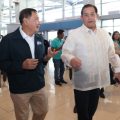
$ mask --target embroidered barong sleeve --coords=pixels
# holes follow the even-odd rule
[[[62,56],[61,57],[64,62],[66,65],[71,67],[70,64],[71,59],[75,57],[74,54],[75,43],[73,37],[73,35],[71,38],[71,33],[67,38],[63,46],[62,52]]]
[[[120,72],[120,60],[119,56],[115,53],[115,47],[112,39],[110,37],[109,39],[109,49],[107,50],[109,50],[108,54],[109,52],[108,57],[109,55],[109,60],[112,66],[115,73]]]

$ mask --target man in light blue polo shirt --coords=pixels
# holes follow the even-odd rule
[[[54,69],[55,67],[54,74],[55,84],[61,86],[62,84],[60,83],[65,83],[65,84],[68,82],[64,81],[63,77],[64,71],[64,64],[61,59],[62,49],[61,51],[62,47],[62,46],[64,43],[63,39],[64,35],[64,30],[59,29],[57,32],[57,37],[54,39],[53,40],[51,43],[51,48],[53,48],[53,50],[57,50],[59,52],[53,57]]]

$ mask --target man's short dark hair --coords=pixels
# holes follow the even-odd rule
[[[92,7],[95,9],[95,13],[97,14],[98,12],[97,7],[95,5],[91,4],[87,4],[85,5],[84,5],[81,11],[81,15],[83,15],[83,12],[85,8]]]
[[[65,31],[61,29],[60,28],[57,32],[57,35],[59,35],[63,33]]]
[[[23,22],[23,19],[26,18],[30,17],[32,14],[32,12],[37,12],[35,9],[31,8],[26,8],[24,9],[20,12],[19,17],[20,24],[24,23]]]

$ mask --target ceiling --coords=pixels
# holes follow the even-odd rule
[[[43,3],[44,5],[44,9],[47,10],[58,8],[64,7],[63,6],[63,1],[65,5],[65,7],[68,6],[72,6],[74,5],[83,3],[83,0],[64,0],[66,1],[60,0],[44,0],[44,4],[42,0],[0,0],[0,27],[1,31],[3,28],[3,30],[7,28],[6,27],[7,24],[16,22],[16,17],[14,16],[16,16],[15,12],[16,8],[16,4],[20,3],[19,6],[20,4],[20,9],[27,7],[37,8],[35,9],[40,10],[38,9],[42,10]],[[22,6],[24,7],[21,7]]]

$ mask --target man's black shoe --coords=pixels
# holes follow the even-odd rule
[[[77,113],[77,109],[76,106],[74,106],[73,113]]]
[[[59,82],[55,82],[56,85],[62,86],[63,85]]]
[[[100,97],[103,98],[105,98],[105,95],[102,93],[100,93]]]
[[[62,80],[59,82],[66,84],[68,83],[64,80]]]

